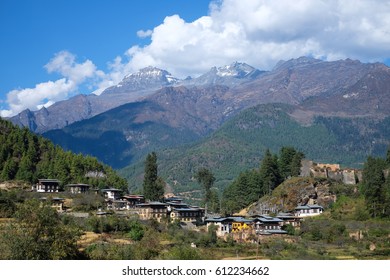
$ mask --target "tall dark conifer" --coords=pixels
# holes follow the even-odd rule
[[[164,184],[162,180],[158,176],[157,156],[155,152],[151,152],[153,153],[148,154],[145,162],[145,172],[144,176],[143,187],[145,199],[152,201],[157,201],[161,200],[164,194]]]
[[[277,163],[277,157],[272,155],[270,151],[270,150],[267,149],[261,164],[260,170],[259,171],[261,180],[263,183],[263,188],[268,190],[269,193],[275,188],[282,182]]]
[[[204,200],[206,205],[210,200],[212,195],[211,190],[212,187],[215,181],[215,178],[211,171],[206,168],[200,168],[196,174],[195,176],[199,184],[200,183],[201,184],[205,193]]]
[[[374,158],[370,156],[364,165],[363,174],[363,192],[365,196],[368,206],[370,212],[373,217],[376,217],[384,214],[386,205],[386,197],[385,184],[386,180],[384,174],[384,170],[386,166],[385,160],[378,158]]]

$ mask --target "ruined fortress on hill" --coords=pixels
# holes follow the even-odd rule
[[[362,180],[362,170],[353,169],[345,168],[347,169],[340,168],[340,164],[330,164],[316,163],[312,161],[308,160],[303,160],[301,170],[301,176],[325,178],[331,179],[342,182],[345,184],[352,185],[356,184]]]

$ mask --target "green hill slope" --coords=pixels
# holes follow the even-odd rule
[[[265,150],[269,148],[273,153],[277,153],[282,146],[291,146],[304,153],[307,157],[318,162],[339,163],[345,166],[360,167],[368,155],[383,155],[389,143],[390,135],[390,117],[381,120],[364,118],[315,117],[311,123],[303,125],[290,116],[297,107],[278,104],[268,104],[254,107],[246,110],[230,120],[214,133],[196,144],[173,149],[167,149],[158,152],[160,174],[169,182],[176,191],[187,191],[199,188],[192,178],[194,173],[202,166],[210,169],[217,179],[216,185],[219,189],[223,189],[242,172],[249,169],[258,167]],[[120,170],[120,173],[128,179],[134,187],[138,186],[143,163],[139,163]]]
[[[66,152],[58,146],[56,146],[48,140],[32,133],[26,128],[22,129],[11,124],[10,122],[0,119],[0,181],[16,180],[20,180],[31,183],[35,183],[40,178],[55,178],[60,180],[63,184],[74,183],[87,183],[96,187],[113,186],[125,189],[127,188],[127,182],[123,178],[119,177],[111,167],[102,164],[95,158],[87,156],[77,155],[71,152]],[[100,178],[85,177],[87,172],[95,172],[106,175]]]
[[[131,103],[126,104],[94,117],[80,122],[75,123],[60,130],[53,130],[42,134],[65,149],[78,153],[93,155],[103,162],[115,168],[121,168],[127,165],[131,162],[135,162],[151,151],[169,147],[173,147],[199,139],[199,135],[190,130],[190,129],[164,123],[166,110],[156,103],[148,101]]]

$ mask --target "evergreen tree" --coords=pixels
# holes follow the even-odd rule
[[[366,198],[370,214],[374,217],[376,217],[384,214],[385,212],[387,196],[385,188],[386,188],[386,180],[384,175],[384,171],[386,164],[385,160],[378,158],[374,158],[370,156],[364,165],[363,174],[363,192]]]
[[[280,174],[284,179],[289,178],[287,177],[291,176],[291,163],[296,153],[295,149],[291,147],[282,147],[279,154],[279,159],[278,163]]]
[[[278,164],[280,175],[283,179],[287,179],[288,177],[299,176],[300,172],[301,165],[301,161],[304,157],[304,154],[295,150],[293,147],[282,147],[280,151],[279,157]]]
[[[34,163],[31,157],[31,156],[27,155],[23,155],[19,164],[19,167],[15,177],[17,180],[21,180],[29,182],[31,182],[35,181],[36,178],[34,178],[34,170],[35,168]]]
[[[300,152],[298,152],[293,156],[290,166],[291,164],[290,173],[291,171],[290,175],[293,177],[296,177],[300,175],[301,171],[302,163],[303,158],[304,160],[304,154]]]
[[[282,182],[277,163],[277,157],[272,155],[269,149],[267,149],[261,164],[260,171],[259,170],[261,180],[263,183],[263,188],[268,190],[267,192],[269,193],[275,188]]]
[[[7,181],[5,180],[10,180],[14,179],[17,172],[18,166],[16,161],[11,158],[5,162],[1,175],[1,180]]]
[[[146,158],[145,165],[145,171],[143,183],[143,187],[145,199],[152,201],[158,201],[162,199],[164,194],[164,184],[162,179],[159,179],[158,175],[157,156],[155,152],[151,152],[153,153],[148,154]]]
[[[195,176],[199,184],[200,183],[201,184],[204,191],[204,200],[206,206],[210,200],[212,195],[211,190],[212,187],[215,181],[215,178],[211,171],[206,168],[203,167],[199,169]]]
[[[127,189],[127,181],[119,177],[111,168],[100,163],[95,158],[76,155],[70,152],[66,152],[59,147],[54,145],[48,140],[33,134],[27,129],[22,129],[11,124],[10,122],[0,119],[0,181],[17,179],[31,183],[35,183],[38,178],[55,178],[60,180],[64,184],[79,182],[91,184],[100,188],[112,185],[125,190]],[[89,171],[103,172],[105,176],[101,178],[86,178],[85,175]]]
[[[390,145],[387,150],[386,159],[386,161],[387,167],[390,167]]]
[[[223,194],[223,207],[224,212],[231,213],[238,211],[256,201],[268,192],[263,187],[259,172],[256,170],[252,170],[241,173],[224,191]]]

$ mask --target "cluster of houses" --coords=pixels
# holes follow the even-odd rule
[[[163,202],[147,202],[143,195],[122,195],[122,190],[112,188],[100,189],[91,189],[89,185],[85,184],[73,184],[65,185],[65,188],[62,188],[59,180],[53,179],[39,179],[37,184],[32,187],[32,191],[35,191],[39,193],[57,193],[66,191],[72,194],[81,194],[91,192],[98,194],[100,193],[105,198],[106,208],[108,210],[119,211],[126,211],[130,214],[138,215],[140,219],[145,220],[154,219],[161,223],[164,220],[178,220],[179,222],[192,223],[200,223],[204,221],[205,213],[205,209],[197,206],[191,206],[183,202],[183,199],[176,197],[172,197],[164,198]],[[62,212],[64,211],[64,203],[65,199],[57,197],[50,197],[52,205],[57,211]],[[97,215],[105,215],[107,212],[99,210]],[[47,198],[43,198],[43,200],[47,200]]]
[[[44,193],[56,193],[67,190],[70,194],[81,194],[91,192],[102,195],[105,199],[107,210],[111,210],[116,212],[123,211],[131,215],[136,215],[142,220],[148,220],[153,219],[159,222],[168,221],[176,221],[188,225],[206,225],[208,229],[211,225],[215,227],[217,236],[223,238],[230,236],[237,240],[247,240],[251,235],[264,236],[286,234],[283,226],[289,224],[294,227],[299,227],[303,218],[322,214],[323,210],[321,206],[316,204],[310,205],[311,204],[297,206],[292,213],[279,213],[274,217],[267,215],[257,215],[249,217],[232,216],[226,217],[212,217],[208,216],[204,208],[188,205],[179,197],[165,197],[162,202],[158,201],[146,201],[143,195],[122,195],[122,191],[114,188],[99,189],[91,189],[89,185],[85,184],[70,184],[65,186],[65,190],[60,187],[60,181],[51,179],[40,179],[37,184],[32,187],[33,191]],[[64,212],[64,198],[52,197],[51,202],[53,207],[60,212]],[[100,209],[97,213],[99,215],[104,215],[108,213]]]
[[[265,236],[287,234],[287,231],[283,229],[285,225],[290,225],[295,228],[299,228],[302,220],[306,217],[316,216],[322,214],[324,210],[321,206],[316,204],[312,205],[301,205],[295,208],[295,210],[291,213],[278,213],[275,217],[267,215],[255,215],[248,218],[238,216],[224,217],[210,218],[205,220],[207,227],[214,226],[216,229],[216,233],[218,237],[224,238],[231,236],[236,240],[246,240],[252,236]]]

